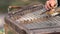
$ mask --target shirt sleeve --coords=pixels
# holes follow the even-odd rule
[[[58,1],[58,6],[60,6],[60,0],[56,0]]]

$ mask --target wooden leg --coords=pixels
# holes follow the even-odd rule
[[[4,24],[5,34],[8,34],[8,25],[6,24]]]
[[[15,32],[14,29],[12,29],[9,25],[5,24],[4,23],[5,33],[6,34],[8,34],[9,31],[13,33],[14,34],[19,34]]]

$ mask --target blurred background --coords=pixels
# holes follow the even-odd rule
[[[13,6],[24,6],[29,4],[32,3],[38,2],[45,3],[45,0],[0,0],[0,12],[5,12],[3,13],[7,12],[8,5],[9,7],[10,5]]]
[[[8,9],[7,11],[8,6],[25,6],[31,3],[39,2],[45,4],[45,1],[47,0],[0,0],[0,31],[1,33],[5,31],[3,31],[4,29],[3,30],[4,24],[4,18],[6,14],[7,16],[8,11]]]

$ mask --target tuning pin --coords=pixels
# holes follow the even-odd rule
[[[27,18],[23,18],[24,20],[25,25],[27,22],[28,24],[28,19]]]
[[[24,21],[24,18],[21,18],[19,19],[20,23],[24,23],[25,19]]]

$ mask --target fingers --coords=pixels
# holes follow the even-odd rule
[[[48,2],[50,3],[51,7],[53,7],[57,4],[55,3],[57,2],[53,1]]]
[[[47,10],[51,9],[55,6],[56,2],[51,0],[46,2],[45,7]]]
[[[48,0],[45,5],[45,8],[48,10],[51,8],[49,4],[50,4]]]
[[[45,7],[47,11],[48,9],[47,5],[46,4]]]

